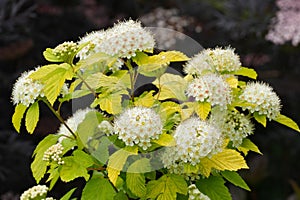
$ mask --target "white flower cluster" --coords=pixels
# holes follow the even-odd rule
[[[130,58],[136,56],[135,51],[152,51],[154,47],[155,43],[154,39],[151,33],[142,28],[141,23],[131,20],[128,21],[122,22],[115,24],[115,26],[105,31],[101,31],[93,32],[87,35],[80,40],[79,43],[80,44],[88,42],[90,43],[78,53],[79,58],[83,59],[94,53],[101,52],[114,56],[117,56],[121,58]]]
[[[241,145],[244,138],[245,138],[251,134],[253,134],[254,126],[249,118],[242,113],[240,113],[236,111],[231,111],[233,112],[228,113],[226,117],[225,118],[225,122],[222,128],[223,128],[224,135],[225,135],[229,138],[235,148]]]
[[[78,110],[65,122],[68,126],[73,132],[76,132],[79,124],[83,121],[85,117],[88,112],[93,111],[93,109],[89,108],[85,108],[87,109],[80,109]],[[61,125],[57,133],[57,134],[62,136],[59,138],[59,142],[60,142],[67,137],[72,137],[72,135],[69,130],[68,130],[64,124],[61,124]]]
[[[61,44],[60,43],[57,47],[56,46],[53,50],[54,55],[58,57],[58,58],[62,58],[72,54],[76,52],[78,49],[77,43],[76,43],[72,41],[68,42],[65,42]]]
[[[45,152],[43,158],[43,160],[47,162],[51,162],[52,161],[57,162],[57,164],[62,165],[64,164],[64,161],[62,159],[62,155],[64,148],[60,143],[56,143],[58,144],[55,144],[49,147]]]
[[[23,192],[21,196],[20,195],[20,200],[32,200],[36,198],[40,198],[38,199],[45,198],[46,196],[48,191],[48,187],[44,185],[38,185],[36,186],[35,186]]]
[[[198,188],[197,188],[195,184],[191,184],[188,188],[189,199],[187,200],[210,200],[210,198],[204,194],[200,192]]]
[[[189,61],[187,63],[184,67],[184,72],[188,74],[199,76],[200,76],[207,73],[214,73],[219,72],[217,73],[231,72],[236,71],[240,69],[241,65],[240,59],[238,55],[234,53],[234,49],[228,47],[224,49],[220,48],[210,49],[206,49],[202,51],[196,55]]]
[[[280,114],[281,106],[279,97],[277,95],[270,86],[265,83],[253,82],[247,84],[243,92],[240,96],[240,99],[254,105],[251,105],[243,107],[243,109],[248,109],[251,113],[258,112],[259,115],[266,115],[270,120],[275,118]]]
[[[114,129],[110,122],[106,120],[103,120],[98,126],[99,130],[107,135],[109,135],[113,134]]]
[[[167,148],[163,154],[161,158],[162,162],[166,168],[170,170],[172,173],[181,174],[183,173],[183,164],[186,163],[193,165],[197,165],[200,161],[200,159],[207,156],[211,156],[221,151],[221,147],[223,143],[223,138],[220,130],[207,122],[203,121],[196,117],[192,117],[182,122],[176,129],[174,135],[176,142],[176,146]]]
[[[297,46],[300,42],[300,11],[299,13],[300,5],[300,1],[298,0],[277,0],[276,3],[279,9],[276,14],[276,16],[273,20],[273,22],[267,35],[266,34],[266,39],[276,44],[283,44],[289,41],[291,41],[291,42],[293,46]]]
[[[158,139],[162,131],[162,124],[160,116],[156,113],[153,109],[144,107],[135,107],[126,110],[119,116],[115,119],[114,126],[114,133],[118,135],[118,138],[125,142],[126,145],[132,146],[137,145],[141,147],[145,150],[151,146],[151,139]]]
[[[43,97],[44,95],[43,91],[44,85],[37,81],[32,80],[29,76],[36,70],[39,69],[37,68],[34,70],[32,70],[28,72],[24,72],[17,80],[13,87],[12,96],[13,103],[16,104],[22,103],[24,105],[28,107],[30,104],[34,103],[36,99],[40,96]]]
[[[227,105],[231,103],[232,98],[231,94],[231,90],[229,85],[221,76],[214,74],[208,74],[201,77],[194,79],[188,86],[186,92],[188,97],[194,97],[196,101],[204,102],[205,101],[210,102],[212,106],[216,105],[220,105],[222,108],[226,108]]]

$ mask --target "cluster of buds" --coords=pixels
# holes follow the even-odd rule
[[[56,144],[51,146],[45,151],[43,158],[43,160],[49,162],[53,161],[58,163],[60,165],[64,164],[64,162],[61,157],[62,157],[63,151],[64,150],[63,146],[59,143]]]
[[[70,55],[74,54],[78,49],[78,45],[72,41],[68,42],[65,42],[61,44],[60,44],[56,47],[53,49],[53,53],[56,57],[61,58],[63,58]]]

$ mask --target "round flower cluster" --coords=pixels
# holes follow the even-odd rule
[[[28,107],[31,104],[35,102],[36,98],[40,96],[43,97],[44,95],[43,91],[44,85],[37,81],[32,80],[29,76],[39,68],[34,69],[36,70],[32,70],[28,72],[24,72],[17,80],[13,87],[12,96],[13,103],[16,104],[22,103],[24,105]]]
[[[58,143],[56,144],[55,144],[49,147],[45,152],[43,158],[44,161],[49,162],[53,161],[58,163],[59,165],[63,165],[64,163],[64,162],[61,157],[62,157],[63,150],[64,150],[63,146],[59,143]]]
[[[236,70],[240,69],[241,65],[240,59],[238,55],[234,53],[234,49],[228,47],[224,49],[220,48],[210,49],[207,49],[202,51],[196,55],[189,61],[187,63],[184,67],[184,72],[188,74],[199,76],[203,75],[207,73],[213,73],[217,72],[220,73],[238,71]]]
[[[223,109],[224,108],[229,104],[230,104],[232,99],[230,86],[227,83],[222,77],[215,74],[208,74],[198,78],[194,79],[188,86],[186,92],[189,97],[194,97],[196,101],[204,102],[205,101],[210,102],[212,106],[216,105],[220,105]]]
[[[99,130],[107,135],[113,134],[114,129],[110,122],[106,120],[103,120],[98,126]]]
[[[130,58],[136,56],[135,51],[152,51],[154,47],[155,43],[154,39],[151,33],[147,31],[142,27],[140,22],[136,22],[131,20],[125,22],[121,22],[117,24],[113,27],[105,31],[99,31],[88,34],[79,41],[79,44],[90,42],[77,54],[80,59],[84,59],[90,55],[95,53],[102,52],[113,56],[117,56],[121,58]],[[117,63],[122,65],[119,60]]]
[[[93,109],[89,108],[85,108],[87,109],[80,109],[78,110],[65,122],[68,126],[73,132],[76,132],[79,124],[84,120],[87,113],[91,111],[93,111]],[[57,134],[62,136],[59,138],[59,142],[60,142],[67,137],[72,137],[72,135],[65,125],[63,124],[62,123],[57,133]]]
[[[187,200],[210,200],[210,198],[204,194],[200,192],[198,188],[197,188],[195,184],[191,184],[188,188],[189,199]]]
[[[76,52],[78,49],[77,43],[75,43],[72,41],[68,42],[65,42],[61,44],[60,44],[56,47],[53,49],[53,54],[59,58],[63,58],[72,54]]]
[[[225,135],[232,141],[234,147],[237,147],[241,145],[244,138],[246,138],[248,135],[253,134],[254,126],[249,118],[242,113],[240,113],[236,111],[233,111],[229,113],[228,114],[225,118],[225,122],[223,126],[223,130]]]
[[[35,186],[23,192],[21,196],[20,195],[20,200],[31,200],[35,198],[45,198],[47,194],[48,190],[48,187],[44,185],[38,185],[36,186]]]
[[[223,138],[220,130],[219,129],[204,121],[202,121],[198,118],[194,117],[186,120],[181,123],[176,129],[174,135],[176,142],[176,146],[167,148],[161,159],[165,167],[172,171],[174,173],[181,174],[183,169],[182,168],[182,163],[189,163],[192,165],[196,165],[200,162],[200,158],[213,155],[219,152],[221,148],[223,142]]]
[[[141,107],[136,107],[128,109],[115,119],[114,126],[114,133],[118,135],[118,138],[125,142],[125,144],[130,146],[137,145],[141,147],[145,150],[151,146],[151,139],[158,139],[160,134],[162,133],[162,123],[159,115],[153,110],[149,108]]]
[[[275,118],[280,114],[281,106],[279,97],[277,95],[270,86],[264,83],[254,82],[252,82],[247,84],[242,94],[240,95],[240,99],[254,105],[244,106],[243,109],[248,109],[251,113],[258,112],[259,115],[266,115],[270,120]]]

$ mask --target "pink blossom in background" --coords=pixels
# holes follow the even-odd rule
[[[268,34],[266,35],[266,39],[276,44],[283,44],[289,41],[291,41],[291,42],[293,46],[297,46],[300,42],[300,0],[277,0],[277,5],[279,9],[276,14],[276,16],[274,19]]]

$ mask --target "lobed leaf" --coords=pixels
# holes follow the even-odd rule
[[[245,138],[242,143],[237,149],[242,152],[243,152],[244,155],[247,155],[250,150],[257,153],[262,154],[259,149],[250,139],[246,138]]]

